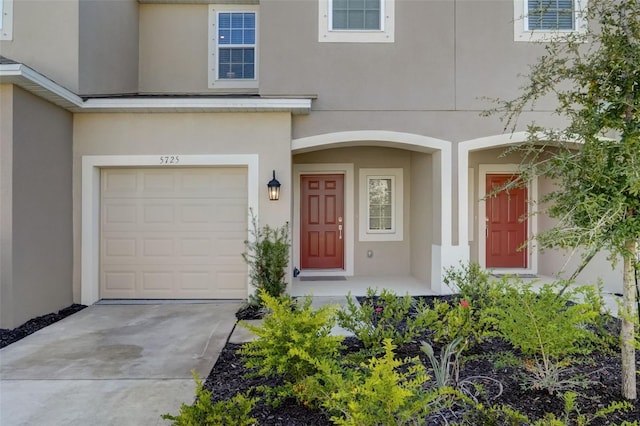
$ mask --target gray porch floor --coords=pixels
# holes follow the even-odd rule
[[[329,280],[301,281],[300,277],[294,278],[291,286],[288,291],[291,296],[297,297],[311,295],[315,297],[336,296],[346,296],[350,291],[353,296],[365,296],[368,288],[376,289],[380,291],[383,289],[391,290],[398,295],[403,295],[408,294],[413,296],[424,295],[433,295],[438,294],[431,290],[428,283],[409,276],[353,276],[339,281]]]

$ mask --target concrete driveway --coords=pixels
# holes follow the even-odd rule
[[[127,305],[93,305],[20,341],[0,350],[0,425],[165,425],[169,423],[159,417],[165,413],[177,414],[181,402],[193,403],[195,386],[190,372],[194,370],[205,380],[235,325],[235,313],[240,306],[239,302]]]

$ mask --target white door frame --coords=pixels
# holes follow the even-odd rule
[[[519,169],[517,164],[479,164],[478,199],[478,218],[477,222],[478,236],[478,257],[479,263],[482,268],[486,269],[486,203],[484,199],[487,193],[486,184],[486,174],[500,174],[517,173]],[[491,268],[491,272],[502,274],[536,274],[538,269],[538,255],[537,248],[533,242],[529,240],[527,248],[527,268]],[[537,220],[530,215],[533,213],[533,206],[537,205],[538,197],[538,183],[536,178],[527,183],[528,201],[527,213],[529,216],[527,222],[527,238],[537,234]]]
[[[300,231],[300,198],[301,194],[300,187],[300,179],[303,174],[344,174],[344,215],[345,219],[344,228],[344,269],[336,270],[313,270],[301,271],[301,276],[309,275],[318,276],[354,276],[354,241],[356,229],[356,224],[354,220],[354,164],[332,163],[326,164],[293,164],[293,200],[292,204],[293,214],[293,266],[300,268],[300,244],[301,240]]]

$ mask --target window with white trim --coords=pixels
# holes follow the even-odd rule
[[[584,33],[586,29],[586,20],[584,16],[586,10],[587,0],[515,0],[514,9],[514,41],[544,41],[570,33]]]
[[[232,88],[245,89],[258,87],[258,7],[253,5],[214,5],[210,7],[209,24],[209,88]]]
[[[350,42],[379,43],[394,42],[395,0],[319,0],[319,42]]]
[[[399,241],[403,239],[403,221],[402,217],[403,207],[403,169],[360,169],[359,176],[359,236],[361,241]]]
[[[0,0],[0,40],[13,40],[13,0]]]

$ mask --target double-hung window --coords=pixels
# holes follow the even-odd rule
[[[256,6],[238,5],[215,5],[210,8],[210,27],[209,88],[232,88],[245,89],[258,87],[258,11]]]
[[[384,169],[360,169],[359,178],[359,236],[361,241],[401,241],[403,237],[403,169],[386,168]]]
[[[514,13],[514,36],[516,41],[543,41],[572,32],[583,33],[586,29],[586,23],[584,16],[587,0],[515,0]]]
[[[377,43],[394,41],[394,28],[395,0],[319,0],[319,42],[362,42]]]
[[[574,0],[527,0],[526,29],[530,31],[536,30],[549,31],[571,31],[575,29],[575,15]]]
[[[13,40],[13,0],[0,0],[0,40]]]

